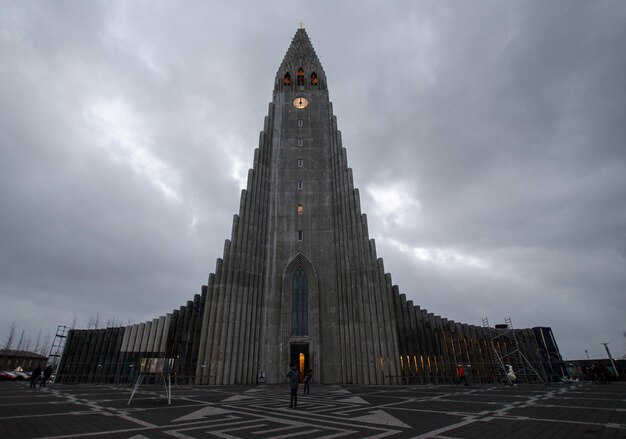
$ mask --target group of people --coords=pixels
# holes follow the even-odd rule
[[[290,408],[297,408],[297,398],[298,388],[300,381],[300,374],[298,370],[293,363],[289,364],[290,369],[287,375],[289,382],[291,391],[290,404]],[[312,369],[308,368],[306,371],[303,381],[304,388],[303,390],[303,394],[310,394],[310,386],[312,379]]]
[[[600,384],[605,384],[610,383],[612,377],[610,371],[604,365],[594,362],[591,367],[586,369],[587,375],[592,379],[593,383]]]
[[[42,370],[40,366],[37,366],[35,370],[32,371],[31,377],[30,388],[36,388],[38,382],[40,387],[46,387],[46,384],[49,380],[52,374],[52,369],[51,365],[47,365],[45,369]]]
[[[460,385],[463,382],[465,386],[469,385],[465,369],[463,365],[459,364],[457,367],[458,380],[456,386]],[[506,375],[509,382],[513,387],[517,387],[516,382],[517,382],[517,378],[515,374],[511,365],[507,365],[508,369]]]

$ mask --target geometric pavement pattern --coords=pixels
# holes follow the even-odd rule
[[[43,389],[29,389],[28,382],[0,382],[0,438],[121,438],[125,439],[260,438],[439,438],[626,438],[626,382],[603,385],[584,383],[544,386],[523,384],[515,387],[491,385],[455,386],[365,386],[311,385],[311,395],[302,395],[300,386],[297,409],[289,409],[289,390],[287,385],[231,386],[172,386],[172,405],[167,405],[161,388],[153,385],[143,385],[128,406],[131,390],[129,386],[52,384]]]

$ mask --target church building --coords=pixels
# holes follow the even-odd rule
[[[173,377],[179,383],[218,385],[284,383],[289,363],[294,363],[302,373],[311,368],[315,383],[370,384],[451,383],[457,379],[457,367],[462,364],[475,382],[502,381],[504,365],[511,365],[522,375],[545,381],[552,374],[540,350],[540,342],[531,329],[514,329],[510,323],[491,328],[486,320],[479,326],[457,323],[422,309],[399,292],[377,254],[374,241],[369,238],[367,217],[360,210],[359,190],[355,188],[331,102],[326,75],[304,28],[299,28],[275,76],[273,95],[254,156],[253,168],[249,170],[246,190],[242,190],[238,215],[234,216],[231,236],[200,294],[175,311],[147,322],[124,327],[70,331],[58,371],[60,382],[131,382],[150,359],[173,359]]]

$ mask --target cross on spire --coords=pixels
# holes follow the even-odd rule
[[[298,25],[299,30],[300,29],[304,29],[304,24],[301,20]]]

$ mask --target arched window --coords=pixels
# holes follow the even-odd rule
[[[304,336],[308,335],[308,282],[306,274],[303,268],[300,266],[296,269],[292,281],[292,327],[291,336]]]
[[[297,72],[297,85],[302,86],[304,85],[304,70],[301,68],[299,68]]]
[[[311,75],[311,85],[313,86],[317,86],[318,84],[318,78],[315,72],[314,71]]]
[[[283,83],[284,86],[290,86],[291,84],[291,77],[288,71],[284,76]]]

